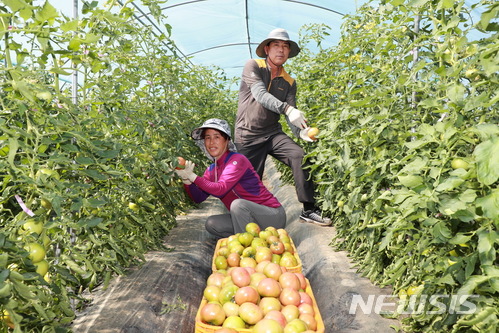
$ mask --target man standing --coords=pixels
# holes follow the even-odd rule
[[[235,127],[235,142],[238,152],[242,153],[250,160],[258,174],[262,178],[267,155],[271,155],[291,168],[293,174],[298,200],[304,205],[300,218],[305,221],[321,225],[331,225],[331,219],[323,218],[320,210],[315,203],[313,182],[309,178],[309,171],[303,167],[304,150],[287,135],[283,131],[279,120],[281,115],[285,115],[286,120],[294,135],[306,141],[313,141],[307,136],[308,129],[304,113],[296,108],[296,81],[282,68],[285,62],[299,53],[300,49],[296,42],[290,40],[286,30],[278,28],[271,31],[266,39],[259,44],[256,51],[257,55],[264,59],[251,59],[247,61],[243,70],[239,94],[239,101]]]

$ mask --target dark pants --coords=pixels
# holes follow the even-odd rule
[[[314,184],[309,178],[309,174],[308,169],[304,169],[303,159],[304,155],[303,149],[287,135],[283,133],[278,133],[262,143],[257,144],[247,143],[236,143],[237,150],[248,158],[261,178],[263,177],[265,163],[267,155],[270,155],[291,168],[293,175],[298,201],[302,203],[315,203],[314,192]]]

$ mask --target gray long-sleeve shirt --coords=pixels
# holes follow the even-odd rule
[[[285,114],[286,109],[290,106],[296,107],[296,82],[283,68],[280,75],[271,80],[271,70],[267,65],[265,59],[252,59],[247,61],[243,70],[241,84],[239,92],[239,102],[235,125],[235,142],[244,144],[250,142],[256,144],[265,141],[269,137],[277,133],[282,132],[282,127],[279,121],[281,114]],[[299,138],[299,129],[290,123],[286,116],[287,122],[294,134]]]

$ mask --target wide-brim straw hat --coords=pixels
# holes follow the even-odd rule
[[[262,58],[266,58],[264,47],[274,40],[280,40],[289,42],[290,46],[290,52],[288,58],[295,57],[300,52],[300,48],[297,43],[291,40],[288,33],[285,29],[280,28],[276,28],[270,32],[267,38],[259,44],[256,50],[257,55]]]

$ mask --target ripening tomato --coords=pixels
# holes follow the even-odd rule
[[[299,319],[303,321],[306,325],[309,330],[317,331],[317,322],[313,315],[309,314],[300,314]]]
[[[287,287],[292,288],[298,291],[299,290],[301,289],[301,283],[297,275],[293,272],[284,272],[279,278],[279,284],[280,282],[282,288],[286,288]]]
[[[295,274],[298,278],[300,282],[302,291],[303,290],[306,290],[307,285],[307,281],[303,273],[299,272],[295,272]]]
[[[272,319],[266,319],[264,318],[254,325],[252,333],[283,333],[284,331],[281,325],[276,321]]]
[[[307,132],[308,137],[314,141],[318,140],[316,136],[319,134],[319,129],[315,127],[311,127]]]
[[[263,272],[267,277],[272,278],[277,281],[279,281],[279,279],[282,274],[282,270],[280,265],[272,262],[270,262],[264,267]]]
[[[249,272],[243,267],[234,267],[232,271],[231,269],[230,275],[234,284],[239,287],[249,286],[251,279]]]
[[[246,328],[246,324],[243,319],[242,319],[238,316],[230,316],[226,318],[222,325],[224,327],[237,329],[241,329]]]
[[[273,254],[281,254],[285,251],[285,247],[283,242],[279,241],[275,241],[270,244],[270,248]]]
[[[301,291],[299,291],[300,299],[300,304],[305,303],[311,305],[313,305],[313,301],[310,295],[305,292]]]
[[[300,333],[306,331],[308,328],[306,323],[302,320],[298,318],[288,321],[288,322],[284,329],[284,332],[287,333]]]
[[[265,240],[259,237],[255,237],[252,242],[251,245],[251,247],[255,249],[255,253],[258,247],[267,247],[267,244]]]
[[[280,311],[276,310],[271,310],[263,317],[266,319],[272,319],[278,322],[281,326],[283,328],[285,327],[287,323],[286,319],[282,313]]]
[[[252,325],[256,324],[259,321],[263,319],[263,313],[259,306],[257,304],[250,302],[245,302],[247,303],[242,303],[239,308],[239,315],[247,324]]]
[[[281,303],[283,306],[290,305],[294,305],[298,307],[300,303],[300,296],[299,292],[295,289],[287,287],[283,288],[280,294],[279,299]]]
[[[270,260],[265,260],[256,264],[258,265],[255,268],[256,272],[264,273],[263,272],[263,270],[268,263],[270,263]]]
[[[185,169],[186,160],[182,157],[177,157],[177,166],[174,168],[178,170],[182,169]]]
[[[279,235],[276,228],[272,226],[270,226],[264,229],[267,231],[270,231],[272,235],[278,236]]]
[[[217,302],[209,302],[204,304],[200,311],[200,317],[203,322],[211,325],[218,326],[222,325],[226,317],[225,313],[222,306]]]
[[[263,261],[271,261],[272,257],[272,252],[270,248],[266,247],[258,247],[256,250],[255,259],[257,263],[259,263]]]
[[[269,231],[267,230],[263,230],[259,232],[259,238],[265,241],[267,241],[267,238],[273,234]]]
[[[261,230],[260,226],[257,223],[253,222],[249,222],[245,227],[245,231],[251,234],[255,237],[258,237],[259,233]]]
[[[256,304],[260,301],[260,296],[258,292],[254,287],[250,286],[245,286],[243,287],[238,289],[234,295],[234,299],[236,304],[241,305],[244,303],[252,303]]]
[[[297,306],[293,305],[285,305],[281,310],[281,311],[286,318],[287,322],[289,322],[293,320],[293,319],[297,319],[299,316],[299,311]]]
[[[284,254],[283,254],[280,262],[280,266],[287,267],[296,267],[298,264],[298,262],[295,256],[291,254],[286,255]]]
[[[238,239],[241,244],[245,247],[251,246],[250,245],[254,238],[253,234],[248,232],[243,232],[239,235]]]
[[[301,303],[298,307],[298,308],[300,315],[303,314],[310,314],[313,316],[315,316],[315,311],[313,307],[313,305],[306,303]]]
[[[259,282],[257,289],[260,295],[260,296],[265,297],[279,297],[279,296],[281,292],[281,287],[279,283],[275,279],[267,277]]]
[[[278,236],[273,234],[269,236],[268,235],[266,242],[267,240],[267,244],[269,245],[275,242],[278,242],[279,240]]]
[[[223,305],[227,302],[234,302],[234,296],[236,292],[239,288],[237,286],[233,285],[229,285],[222,287],[218,298],[219,302]]]
[[[220,293],[221,289],[220,287],[213,285],[207,285],[204,290],[203,292],[203,296],[207,299],[208,302],[218,301],[218,297]]]
[[[233,252],[234,253],[230,253],[227,258],[227,264],[231,267],[235,267],[239,266],[240,260],[240,255],[239,253]]]
[[[227,303],[223,304],[223,308],[227,317],[232,316],[238,316],[239,314],[239,305],[235,303],[231,302],[225,302]]]
[[[278,298],[274,297],[265,297],[261,298],[259,303],[258,303],[264,314],[265,315],[271,311],[279,311],[282,309],[282,305]]]
[[[225,277],[225,275],[219,272],[213,272],[207,279],[207,286],[213,285],[219,287],[223,286],[222,285],[222,283]]]
[[[261,272],[256,272],[250,275],[250,286],[257,288],[258,284],[261,280],[265,279],[267,277]]]
[[[252,268],[254,269],[256,267],[257,263],[255,259],[250,257],[242,257],[240,260],[239,266],[241,267],[248,268]]]

